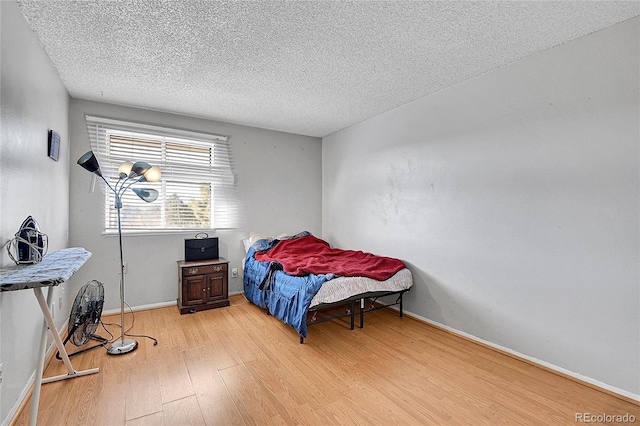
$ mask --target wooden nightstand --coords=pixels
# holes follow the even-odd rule
[[[203,310],[227,306],[230,304],[228,296],[228,260],[221,258],[209,260],[188,262],[178,261],[179,290],[178,305],[181,314],[190,313]]]

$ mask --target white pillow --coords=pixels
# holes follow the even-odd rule
[[[251,247],[250,240],[247,238],[241,240],[246,254],[246,251],[247,253],[250,247]]]
[[[274,236],[258,233],[250,233],[249,242],[251,247],[257,240],[263,239],[270,240],[274,238]]]
[[[278,239],[279,240],[284,239],[290,236],[292,234],[284,233],[280,234],[276,236],[259,233],[255,233],[253,231],[250,235],[248,242],[249,242],[249,247],[251,246],[257,241],[261,239],[265,239],[269,241],[274,239]],[[245,249],[248,250],[248,248]]]

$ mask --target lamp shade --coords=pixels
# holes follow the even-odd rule
[[[88,171],[102,177],[102,175],[99,164],[97,159],[92,151],[88,151],[80,157],[76,163]]]
[[[158,197],[159,194],[157,190],[153,189],[149,189],[131,188],[134,193],[140,197],[144,201],[149,203],[155,201]]]
[[[161,173],[161,169],[157,166],[152,166],[151,168],[144,173],[145,180],[149,182],[156,182],[160,181]]]
[[[131,173],[135,173],[134,174],[139,176],[143,176],[145,172],[151,168],[151,167],[148,163],[140,161],[139,161],[135,163],[134,163],[131,169]],[[130,177],[134,177],[131,174],[130,175]]]
[[[133,165],[133,163],[126,161],[119,166],[118,172],[121,177],[127,177],[130,173],[132,169]]]

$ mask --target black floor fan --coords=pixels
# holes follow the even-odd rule
[[[70,313],[68,324],[68,334],[63,344],[65,344],[70,341],[76,346],[80,347],[84,345],[92,339],[100,343],[67,355],[70,357],[104,346],[108,343],[108,339],[94,334],[100,322],[104,301],[104,291],[103,284],[96,280],[92,280],[81,287],[76,297]],[[58,360],[62,359],[59,352],[55,355]]]

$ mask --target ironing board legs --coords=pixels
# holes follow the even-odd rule
[[[97,368],[76,372],[72,366],[65,348],[55,325],[50,309],[53,293],[53,289],[49,287],[46,302],[41,288],[36,286],[33,290],[44,316],[43,327],[41,335],[40,349],[33,387],[32,397],[29,420],[31,425],[35,426],[37,422],[37,418],[41,384],[64,379],[97,373],[100,370]],[[47,329],[50,330],[56,346],[67,369],[68,374],[48,378],[43,380],[44,362],[46,351],[46,337]]]
[[[29,419],[30,421],[30,425],[37,425],[37,419],[39,400],[44,366],[44,362],[46,347],[47,320],[45,314],[45,317],[41,334],[38,363],[37,365],[33,387],[32,396]],[[41,299],[44,300],[41,288],[34,288],[34,292],[42,309]],[[47,305],[50,303],[53,291],[49,288],[47,299]]]

